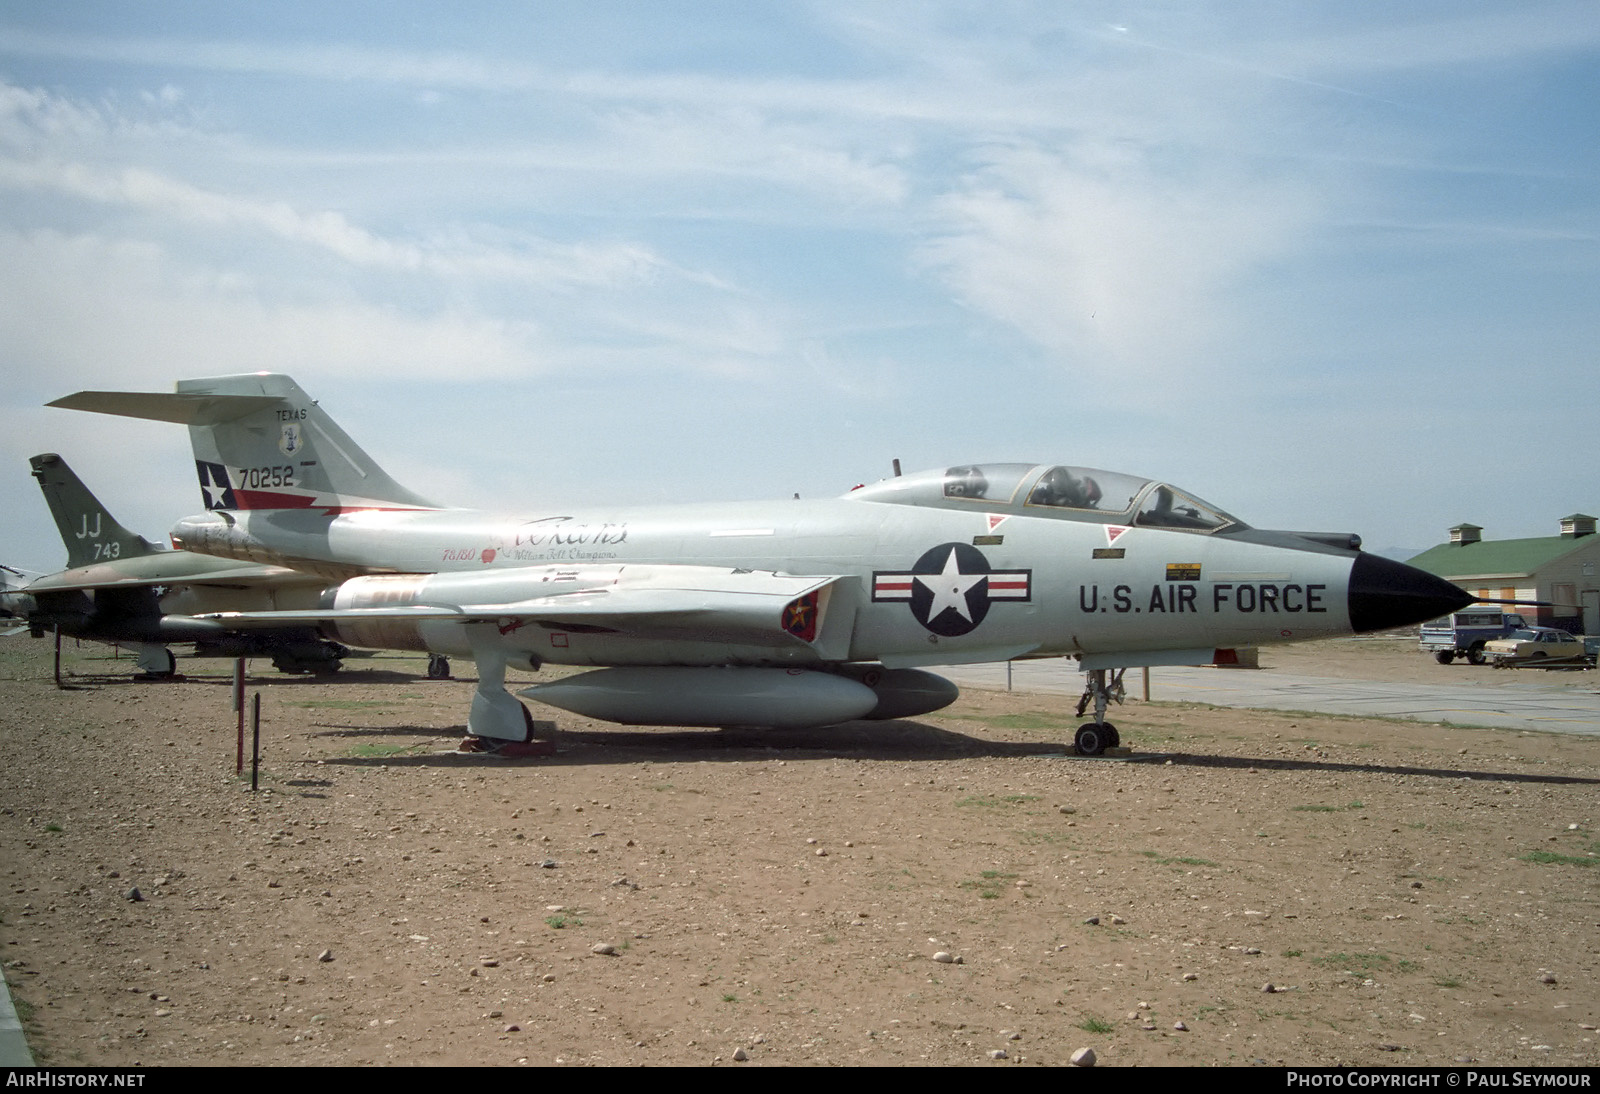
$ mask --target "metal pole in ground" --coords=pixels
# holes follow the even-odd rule
[[[243,657],[235,658],[232,688],[232,696],[233,708],[236,713],[237,731],[236,760],[236,777],[242,773],[244,742],[244,669],[245,661]]]
[[[251,787],[253,793],[258,789],[260,728],[260,693],[256,692],[253,697],[252,736],[252,768]]]
[[[1145,702],[1150,701],[1150,670],[1149,666],[1144,666],[1142,670],[1142,697]]]
[[[61,677],[61,636],[60,625],[55,625],[54,630],[54,678],[55,686],[59,689],[63,688]]]

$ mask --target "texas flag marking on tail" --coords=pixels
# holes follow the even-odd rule
[[[237,500],[232,489],[226,469],[223,465],[204,461],[196,461],[199,480],[202,491],[204,507],[208,510],[233,510],[238,508]]]

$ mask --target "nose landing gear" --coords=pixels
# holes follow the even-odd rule
[[[1075,749],[1081,755],[1094,756],[1102,754],[1106,748],[1120,747],[1120,736],[1115,726],[1105,720],[1106,709],[1111,701],[1122,704],[1124,696],[1123,675],[1126,670],[1090,669],[1087,673],[1088,682],[1085,690],[1077,705],[1076,714],[1081,717],[1092,701],[1094,708],[1094,721],[1080,726],[1075,736]]]

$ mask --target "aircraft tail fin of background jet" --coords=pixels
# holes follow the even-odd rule
[[[86,391],[50,402],[50,406],[188,424],[205,508],[211,510],[325,509],[329,510],[437,508],[391,479],[290,376],[261,373],[179,381],[174,394]]]
[[[161,548],[120,525],[58,454],[47,453],[31,457],[32,474],[37,479],[68,552],[67,568],[72,569],[122,558],[133,558],[157,553]]]

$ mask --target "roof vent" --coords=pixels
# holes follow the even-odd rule
[[[1560,519],[1560,536],[1567,538],[1575,538],[1595,534],[1597,517],[1576,513]]]
[[[1464,523],[1450,528],[1450,544],[1459,546],[1481,542],[1482,527],[1471,524]]]

